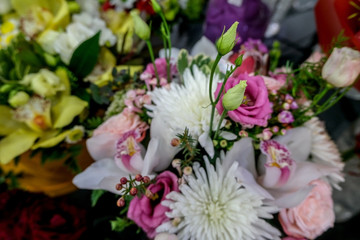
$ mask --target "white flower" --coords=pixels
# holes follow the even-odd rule
[[[149,93],[154,104],[145,106],[150,110],[149,116],[153,117],[150,130],[151,136],[151,140],[149,145],[154,150],[146,153],[145,160],[151,157],[152,161],[145,161],[153,164],[150,166],[144,166],[145,174],[150,168],[156,171],[160,171],[168,167],[173,158],[179,149],[170,145],[171,141],[178,134],[182,134],[186,127],[193,138],[199,140],[200,145],[207,151],[210,156],[214,156],[214,149],[211,138],[209,136],[211,108],[209,96],[209,77],[204,74],[195,66],[191,69],[186,69],[183,76],[184,84],[172,83],[169,88],[158,88]],[[213,130],[215,130],[220,120],[219,114],[215,110],[215,115],[213,123]],[[218,79],[215,75],[212,88],[215,91]]]
[[[238,169],[238,163],[232,164],[230,168],[223,167],[218,159],[216,166],[216,170],[205,157],[206,171],[198,165],[200,164],[194,164],[194,169],[195,175],[188,176],[186,180],[188,185],[184,184],[179,187],[180,192],[172,192],[166,196],[169,200],[163,201],[163,205],[168,207],[172,210],[166,214],[173,221],[164,223],[157,228],[158,232],[167,231],[171,233],[176,233],[179,239],[208,239],[206,240],[227,239],[279,239],[280,232],[261,218],[272,218],[272,213],[276,212],[277,208],[263,205],[263,197],[245,188],[243,184],[234,177]]]
[[[342,173],[341,173],[344,167],[344,163],[342,161],[340,153],[335,143],[331,139],[327,133],[325,129],[324,124],[316,116],[304,124],[311,132],[312,136],[312,141],[311,150],[312,160],[316,163],[327,164],[325,165],[336,167],[339,171],[332,173],[327,177],[330,182],[335,188],[340,189],[339,182],[343,182],[344,180]]]
[[[152,111],[151,115],[155,118],[161,118],[165,123],[167,128],[171,129],[175,133],[173,137],[174,137],[179,133],[183,133],[184,129],[189,128],[191,135],[195,138],[197,138],[205,132],[209,130],[210,122],[211,108],[209,96],[209,78],[195,66],[190,70],[189,68],[185,70],[183,77],[184,81],[183,85],[172,83],[169,89],[163,88],[159,88],[150,93],[154,105],[148,106],[148,109]],[[216,112],[213,124],[213,130],[216,130],[216,128],[220,119],[220,115]],[[218,76],[215,75],[212,88],[214,92],[218,81]]]
[[[125,9],[132,9],[134,6],[134,4],[136,0],[110,0],[110,3],[113,5],[115,5],[117,11],[123,11]]]
[[[64,63],[69,64],[71,58],[74,51],[81,43],[95,35],[99,31],[101,31],[99,42],[100,46],[106,45],[104,44],[111,46],[115,44],[117,40],[115,35],[106,26],[105,22],[101,18],[94,17],[84,11],[83,13],[79,14],[73,16],[73,23],[69,24],[66,28],[66,32],[60,34],[57,39],[54,43],[54,48],[55,52],[59,53],[61,58]]]

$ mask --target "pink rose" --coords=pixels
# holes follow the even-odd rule
[[[314,239],[322,234],[328,229],[334,225],[335,217],[333,210],[333,203],[331,195],[332,191],[330,185],[324,181],[320,180],[315,180],[309,183],[315,186],[304,201],[296,207],[288,209],[282,209],[279,214],[279,220],[286,234],[293,237]]]
[[[360,52],[347,47],[341,48],[335,48],[330,56],[324,65],[322,71],[322,77],[329,83],[336,87],[346,87],[352,85],[358,77],[360,73]]]
[[[130,202],[129,209],[127,215],[128,218],[132,220],[140,227],[146,232],[149,238],[154,238],[156,235],[156,228],[162,224],[163,222],[168,221],[168,217],[164,214],[171,209],[162,205],[161,206],[161,201],[165,200],[167,194],[173,191],[179,191],[178,186],[178,179],[176,175],[169,171],[165,171],[160,174],[156,177],[156,183],[149,186],[148,189],[151,193],[155,195],[155,198],[151,199],[144,195],[140,198],[136,197]],[[162,195],[158,196],[162,200],[158,201],[156,198],[157,193]]]
[[[110,118],[98,127],[94,132],[92,137],[87,140],[87,148],[91,156],[96,160],[100,160],[106,158],[114,158],[116,151],[116,146],[118,141],[126,132],[133,131],[137,130],[143,138],[142,134],[148,129],[148,125],[144,122],[141,121],[140,117],[136,114],[129,111],[123,111],[123,112]],[[136,142],[138,142],[142,139],[138,138]]]
[[[225,92],[232,88],[240,82],[240,80],[247,80],[247,86],[245,91],[243,103],[237,109],[228,112],[228,116],[233,120],[242,124],[243,125],[253,125],[266,126],[269,118],[272,111],[268,96],[268,92],[264,82],[263,78],[259,76],[250,76],[246,74],[240,74],[237,78],[230,77],[227,81],[224,88]],[[219,113],[222,114],[223,110],[222,97],[216,106]],[[215,92],[215,96],[217,97],[220,91],[222,83],[219,83]],[[221,93],[223,97],[224,93]]]

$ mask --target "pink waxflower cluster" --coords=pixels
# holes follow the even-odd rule
[[[159,78],[159,85],[161,86],[156,86],[158,85],[154,67],[155,66],[151,63],[148,64],[144,72],[140,75],[140,79],[144,81],[145,81],[148,90],[152,90],[156,88],[157,87],[169,87],[169,83],[167,79],[167,66],[166,59],[164,58],[159,58],[155,60],[155,64]],[[178,73],[176,65],[170,63],[170,78],[173,79],[177,74]]]
[[[142,109],[143,108],[145,104],[151,104],[151,99],[150,95],[148,95],[144,89],[134,89],[136,90],[131,90],[127,91],[125,100],[124,101],[127,111],[133,112],[136,113],[141,113],[143,112]]]

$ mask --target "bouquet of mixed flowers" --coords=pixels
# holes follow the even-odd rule
[[[335,104],[351,87],[359,76],[360,52],[349,48],[334,48],[324,57],[313,58],[294,70],[290,63],[281,68],[277,67],[281,53],[276,42],[271,50],[257,40],[251,39],[243,44],[239,52],[231,52],[237,42],[236,31],[238,23],[234,23],[217,41],[215,46],[204,37],[195,45],[190,54],[185,50],[171,49],[171,43],[165,38],[165,49],[159,53],[165,56],[152,61],[138,78],[128,77],[125,90],[117,92],[105,115],[104,121],[86,142],[88,150],[95,162],[73,179],[74,184],[83,189],[105,190],[121,195],[116,204],[122,208],[118,218],[113,224],[122,229],[134,222],[151,238],[160,239],[279,239],[284,236],[294,239],[314,239],[334,225],[332,187],[339,189],[339,182],[344,181],[342,174],[343,165],[339,152],[317,116]],[[144,40],[148,39],[148,25],[140,19],[136,19],[135,32]],[[154,10],[161,15],[161,8],[153,1]],[[162,27],[166,37],[167,24],[163,17]],[[95,191],[94,200],[98,199],[102,191]]]

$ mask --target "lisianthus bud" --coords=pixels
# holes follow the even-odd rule
[[[228,111],[231,111],[236,109],[242,104],[246,87],[247,85],[246,80],[241,80],[237,85],[230,89],[224,94],[223,99],[223,104],[224,108]]]
[[[145,21],[134,11],[132,11],[131,14],[132,17],[134,22],[134,27],[135,33],[137,36],[143,40],[147,40],[150,38],[150,34],[151,32],[149,27]]]
[[[29,101],[30,97],[29,96],[26,92],[20,91],[18,92],[17,92],[12,96],[8,99],[9,104],[13,107],[17,107],[21,106],[25,104]]]
[[[240,55],[236,58],[235,63],[236,67],[240,66],[242,64],[243,60],[243,55]]]
[[[151,0],[151,2],[154,12],[159,13],[161,12],[161,7],[156,0]]]
[[[216,44],[217,49],[219,54],[223,56],[230,52],[234,47],[236,43],[236,39],[237,27],[239,23],[237,21],[224,33],[223,33],[217,41]]]
[[[322,71],[322,76],[327,82],[336,87],[346,87],[352,85],[358,77],[360,73],[360,52],[347,47],[341,48],[335,48],[330,56],[324,65]]]

